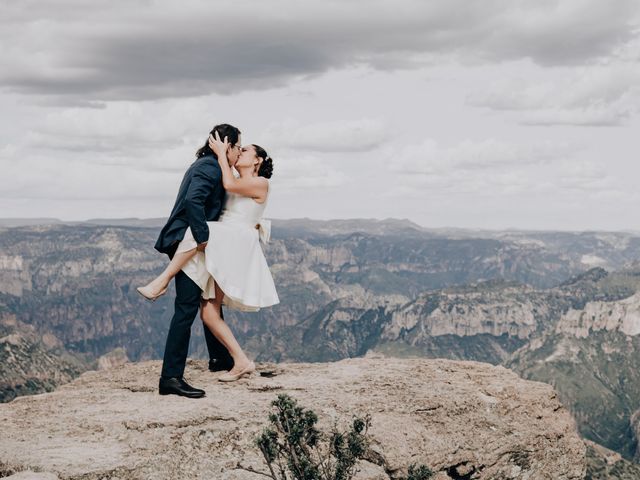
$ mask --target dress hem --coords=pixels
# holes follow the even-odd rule
[[[215,290],[213,297],[205,296],[208,292],[208,287],[211,280],[215,281],[223,292],[224,296],[223,301],[223,305],[227,297],[231,299],[231,303],[227,304],[230,308],[246,311],[257,311],[262,308],[273,306],[279,303],[279,298],[264,299],[264,298],[258,301],[243,299],[238,287],[227,285],[225,287],[226,279],[219,280],[221,276],[220,272],[213,272],[207,268],[207,272],[210,274],[205,288],[201,288],[203,292],[202,298],[206,300],[215,298]]]
[[[262,308],[269,307],[280,303],[272,277],[268,283],[260,282],[254,292],[246,292],[245,288],[237,286],[237,278],[235,283],[212,261],[207,262],[207,251],[212,244],[206,246],[203,252],[198,252],[181,270],[197,284],[202,291],[202,298],[206,300],[215,298],[215,290],[212,281],[217,282],[224,295],[223,304],[231,308],[243,311],[257,311]],[[183,239],[178,246],[176,253],[188,252],[197,246],[189,227]],[[247,271],[243,278],[247,278],[252,273]],[[190,269],[190,265],[195,266]]]

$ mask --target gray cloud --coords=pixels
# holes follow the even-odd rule
[[[640,110],[640,89],[637,84],[640,79],[640,68],[636,62],[628,59],[618,59],[578,69],[557,69],[544,80],[533,78],[524,80],[520,74],[517,78],[503,79],[484,89],[475,91],[466,97],[467,104],[499,111],[514,111],[523,113],[518,122],[525,125],[617,126],[625,123]]]
[[[570,194],[577,191],[592,194],[615,191],[617,186],[601,162],[586,161],[580,158],[580,147],[566,143],[545,143],[522,145],[489,139],[479,142],[466,140],[459,144],[447,147],[439,146],[434,140],[428,139],[420,144],[410,145],[395,149],[397,156],[385,155],[393,160],[386,165],[391,173],[400,175],[403,180],[385,193],[387,197],[420,196],[425,190],[499,197],[521,195],[543,195]]]
[[[364,118],[355,120],[343,120],[305,125],[301,125],[293,121],[285,121],[271,124],[264,130],[261,140],[273,142],[275,147],[303,151],[311,151],[328,153],[333,152],[366,152],[380,146],[385,140],[385,123],[382,119]]]
[[[10,45],[2,54],[4,67],[0,82],[5,89],[30,94],[70,97],[62,101],[77,102],[94,100],[151,99],[258,90],[286,85],[293,80],[353,65],[389,70],[427,65],[445,56],[472,63],[528,58],[542,65],[580,64],[607,55],[634,38],[634,23],[639,15],[635,0],[617,0],[614,7],[598,0],[566,0],[559,2],[492,0],[471,3],[465,0],[375,2],[324,2],[320,5],[283,0],[271,2],[216,2],[215,8],[202,0],[179,2],[124,2],[118,5],[104,0],[89,3],[67,0],[47,5],[35,1],[9,5],[0,32],[2,43]]]
[[[168,214],[184,171],[213,124],[225,121],[241,127],[243,144],[256,142],[267,149],[276,162],[269,215],[280,217],[346,218],[355,216],[406,217],[427,225],[605,228],[638,228],[635,217],[618,214],[637,206],[635,148],[638,125],[640,38],[634,37],[640,5],[634,0],[531,0],[327,1],[323,2],[204,0],[50,1],[5,2],[0,23],[0,107],[4,112],[0,136],[0,207],[7,216],[56,216],[68,219],[108,216],[157,217]],[[564,125],[629,125],[625,128],[580,129]],[[555,125],[551,128],[526,127],[522,124]]]
[[[388,164],[390,170],[396,172],[416,177],[421,176],[429,177],[442,175],[461,176],[477,175],[477,171],[487,173],[491,176],[495,176],[497,171],[507,169],[511,171],[518,168],[527,167],[539,168],[544,165],[566,158],[577,149],[574,145],[559,143],[540,142],[534,145],[519,145],[493,139],[488,139],[481,141],[474,141],[466,140],[456,145],[448,147],[440,146],[434,139],[426,139],[422,143],[403,146],[397,149],[389,148],[385,156],[392,159]]]

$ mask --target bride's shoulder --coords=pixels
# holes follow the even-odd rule
[[[262,176],[253,176],[250,180],[252,183],[254,189],[259,188],[257,189],[261,189],[264,188],[267,192],[269,189],[270,183],[268,179]]]
[[[263,179],[264,179],[264,184],[266,187],[266,195],[268,195],[270,191],[270,183],[271,183],[268,179],[264,177],[259,177]]]

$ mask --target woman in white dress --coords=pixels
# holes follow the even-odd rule
[[[243,147],[235,167],[239,174],[238,179],[234,176],[227,160],[228,143],[226,137],[223,142],[216,134],[216,139],[210,136],[209,145],[218,158],[227,195],[223,210],[217,222],[207,222],[209,229],[209,239],[203,251],[197,249],[197,244],[189,227],[166,270],[144,287],[138,287],[138,292],[152,301],[165,293],[171,279],[182,269],[202,290],[201,314],[203,322],[228,350],[234,361],[233,369],[218,378],[222,381],[233,381],[255,370],[255,363],[249,360],[227,325],[221,317],[221,304],[243,311],[254,311],[279,303],[277,292],[259,241],[268,242],[270,235],[270,222],[262,218],[269,192],[269,180],[273,168],[271,159],[261,147],[254,145]]]

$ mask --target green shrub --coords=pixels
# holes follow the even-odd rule
[[[365,457],[369,446],[368,431],[371,419],[369,414],[363,418],[355,417],[347,432],[340,432],[335,424],[329,435],[324,434],[315,427],[319,417],[313,412],[298,405],[296,400],[285,394],[281,394],[271,403],[276,410],[269,415],[270,424],[256,440],[256,444],[260,449],[271,474],[265,474],[275,480],[351,480],[357,472],[357,462]],[[434,473],[426,467],[412,465],[409,469],[409,476],[404,480],[428,480]]]
[[[408,475],[405,480],[428,480],[435,474],[432,470],[427,467],[423,465],[417,466],[412,464],[408,469]]]

